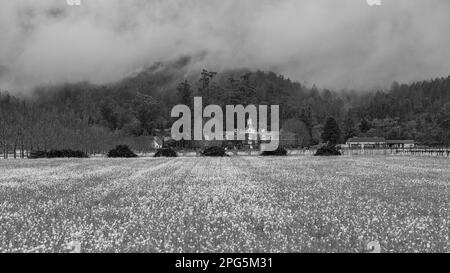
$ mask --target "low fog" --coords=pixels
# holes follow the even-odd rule
[[[0,89],[12,92],[25,92],[37,85],[84,81],[96,83],[114,82],[156,62],[170,61],[182,56],[195,56],[188,68],[193,70],[203,67],[216,70],[240,68],[271,70],[301,82],[335,89],[348,88],[364,90],[389,86],[393,81],[406,82],[450,75],[450,0],[383,0],[381,6],[369,6],[365,0],[129,0],[81,0],[81,6],[69,6],[65,0],[2,0],[0,10]]]

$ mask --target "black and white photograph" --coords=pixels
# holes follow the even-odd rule
[[[170,271],[255,270],[277,269],[277,255],[346,253],[357,254],[450,253],[450,0],[0,0],[0,254],[123,253],[171,254]],[[189,259],[196,255],[221,254],[220,258]]]

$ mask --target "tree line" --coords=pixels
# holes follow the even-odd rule
[[[324,127],[331,116],[336,123],[339,134],[332,134],[333,142],[343,142],[352,136],[377,136],[389,139],[413,139],[424,145],[435,146],[450,146],[450,77],[407,84],[394,83],[390,89],[373,92],[358,92],[354,90],[327,90],[294,81],[272,72],[240,70],[224,71],[220,73],[204,70],[198,75],[182,76],[175,67],[153,67],[117,83],[105,85],[95,85],[87,83],[66,84],[55,86],[43,86],[36,88],[31,95],[23,97],[12,96],[8,91],[0,91],[0,143],[4,158],[12,152],[14,157],[26,156],[26,152],[32,150],[73,149],[93,153],[102,153],[118,144],[133,143],[133,139],[147,139],[152,136],[163,136],[174,120],[170,119],[170,111],[175,104],[191,105],[195,96],[202,96],[205,104],[227,105],[250,104],[280,105],[281,128],[298,136],[298,145],[302,147],[323,143]],[[144,140],[138,145],[141,150],[149,149]]]

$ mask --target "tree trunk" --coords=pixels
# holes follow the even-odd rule
[[[14,152],[13,150],[14,159],[18,158],[17,157],[17,151],[16,153],[17,147],[17,140],[15,140],[14,145]]]
[[[21,157],[23,160],[24,156],[24,146],[23,137],[21,140]]]

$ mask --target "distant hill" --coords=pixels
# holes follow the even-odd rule
[[[58,127],[62,135],[85,130],[91,134],[93,129],[103,137],[107,134],[129,136],[153,135],[158,129],[170,127],[173,121],[170,117],[170,111],[173,106],[180,103],[189,104],[194,96],[203,96],[205,104],[255,104],[280,105],[282,127],[286,126],[291,131],[304,133],[302,145],[307,146],[321,142],[321,131],[327,118],[331,116],[337,120],[342,132],[342,141],[351,136],[377,136],[389,139],[413,139],[425,145],[450,145],[450,77],[405,84],[394,83],[390,89],[371,92],[359,92],[355,90],[346,90],[334,91],[305,85],[272,72],[250,71],[245,69],[222,71],[216,74],[209,71],[193,71],[188,68],[191,58],[185,57],[171,63],[159,63],[136,72],[124,79],[107,85],[95,85],[87,83],[66,84],[55,86],[37,87],[31,98],[21,99],[12,97],[4,92],[0,95],[0,104],[1,108],[0,120],[4,125],[8,119],[27,121],[23,113],[33,112],[35,117],[44,117],[49,126]],[[4,133],[3,139],[15,138]],[[53,131],[49,129],[40,135],[49,134]],[[6,109],[22,109],[26,109],[14,112]],[[22,133],[27,130],[15,131]]]

